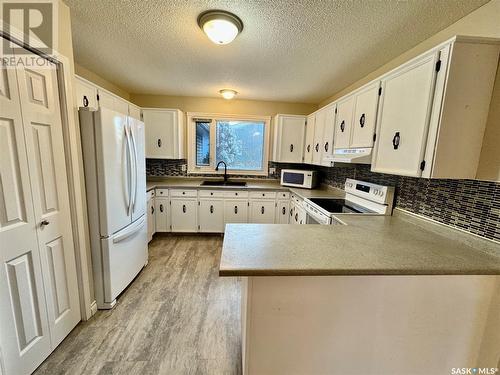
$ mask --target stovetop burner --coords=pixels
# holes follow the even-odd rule
[[[311,198],[310,201],[320,207],[324,210],[330,213],[369,213],[370,211],[353,203],[341,198]]]

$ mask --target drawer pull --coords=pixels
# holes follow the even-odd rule
[[[329,144],[329,142],[326,142],[324,146],[325,152],[328,152]]]
[[[282,209],[282,215],[285,215],[286,213],[286,209],[284,206]]]
[[[183,213],[186,213],[186,205],[183,205],[182,209]]]
[[[83,96],[83,105],[84,107],[88,107],[89,105],[89,101],[87,97],[88,96]]]
[[[238,206],[235,206],[234,209],[234,213],[237,214],[238,212]]]
[[[161,139],[158,139],[157,142],[158,147],[161,147],[162,143]]]
[[[212,215],[214,211],[214,207],[212,204],[210,207],[210,212]]]
[[[399,146],[400,142],[400,132],[396,132],[393,138],[392,143],[395,151],[396,150],[397,150]]]
[[[261,214],[264,214],[265,210],[264,206],[262,206],[261,209]]]
[[[359,123],[360,123],[360,127],[363,128],[365,124],[365,114],[363,113],[360,118]]]
[[[294,147],[292,143],[290,146],[290,152],[293,152]]]
[[[159,206],[160,210],[160,212],[163,212],[164,211],[163,204],[160,204],[160,208]]]
[[[315,147],[316,152],[319,152],[319,143],[317,143]]]
[[[345,122],[343,119],[340,125],[341,132],[344,132],[345,128]]]

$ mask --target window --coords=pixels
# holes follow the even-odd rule
[[[215,168],[219,161],[223,161],[227,164],[228,174],[265,175],[268,171],[268,140],[270,119],[266,117],[257,117],[251,116],[243,118],[231,115],[217,116],[210,116],[198,114],[188,114],[188,134],[190,146],[188,153],[189,173],[216,173]]]

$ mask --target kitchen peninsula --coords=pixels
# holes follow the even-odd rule
[[[343,215],[341,219],[346,225],[326,226],[309,225],[299,226],[249,224],[245,225],[231,224],[226,227],[219,272],[221,276],[243,276],[242,309],[243,374],[289,374],[293,373],[364,374],[404,373],[419,374],[449,373],[455,367],[496,366],[498,346],[490,344],[500,340],[500,245],[396,210],[393,217],[367,217]]]

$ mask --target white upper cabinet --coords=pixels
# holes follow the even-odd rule
[[[314,133],[313,147],[312,154],[312,164],[320,165],[322,160],[323,150],[324,136],[324,132],[326,120],[326,111],[321,110],[316,112],[315,118]]]
[[[184,113],[177,109],[143,109],[142,114],[145,125],[146,145],[146,158],[169,159],[185,159],[185,128]]]
[[[321,164],[327,166],[333,166],[331,158],[333,154],[334,144],[335,122],[336,112],[336,104],[333,104],[326,107],[321,110],[325,113],[324,116],[323,142],[321,148],[322,146],[322,158]]]
[[[141,108],[133,104],[129,103],[128,106],[128,115],[133,118],[137,120],[141,120]]]
[[[76,91],[75,99],[77,108],[83,107],[96,108],[98,107],[97,100],[97,87],[94,85],[79,77],[75,76],[75,93]]]
[[[375,131],[379,92],[380,81],[377,82],[368,86],[361,90],[355,95],[354,116],[351,127],[351,140],[349,146],[351,148],[371,148],[374,142],[373,138]]]
[[[414,59],[391,72],[382,78],[382,94],[378,110],[376,146],[374,152],[372,171],[400,175],[433,178],[475,178],[498,61],[499,44],[489,44],[487,40],[462,39],[458,38]]]
[[[279,162],[302,163],[303,161],[303,152],[306,124],[306,116],[277,114],[274,118],[274,138],[273,161]]]
[[[129,114],[129,103],[125,100],[109,92],[104,90],[105,89],[98,88],[98,101],[99,107],[102,107],[114,110],[122,114],[127,115]]]
[[[335,126],[335,148],[349,148],[350,146],[351,133],[353,118],[353,114],[355,99],[355,97],[351,95],[337,103],[337,114]]]
[[[315,118],[315,113],[314,113],[307,116],[306,129],[305,138],[305,142],[303,151],[304,157],[304,162],[308,164],[312,163],[314,144],[314,140]]]

